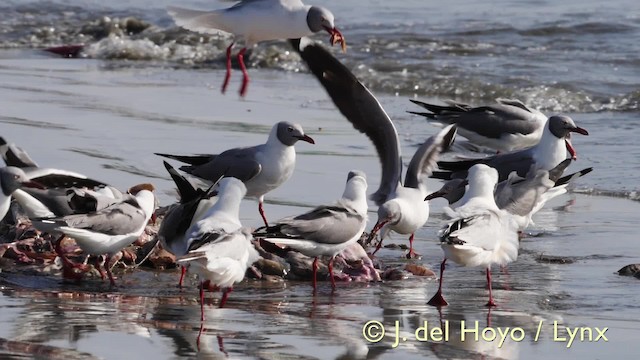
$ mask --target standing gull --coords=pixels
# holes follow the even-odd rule
[[[219,288],[223,290],[223,295],[219,306],[223,308],[234,284],[242,281],[249,266],[261,258],[251,242],[253,238],[249,229],[242,227],[239,218],[239,211],[240,203],[246,192],[246,187],[240,180],[230,177],[221,179],[219,186],[218,201],[207,210],[203,217],[194,224],[187,230],[186,241],[189,245],[187,254],[177,258],[177,262],[181,264],[189,263],[190,267],[200,278],[201,321],[204,321],[204,289]]]
[[[242,0],[230,8],[208,11],[190,10],[172,6],[167,9],[177,25],[189,30],[203,33],[216,34],[222,32],[232,33],[237,37],[243,37],[246,45],[240,51],[237,56],[243,75],[243,80],[240,95],[245,96],[249,79],[244,60],[244,56],[247,49],[262,41],[298,38],[311,35],[321,31],[326,31],[331,35],[330,40],[331,45],[341,42],[343,51],[347,50],[344,37],[334,24],[334,15],[328,10],[322,7],[306,5],[299,0]],[[226,73],[222,89],[223,94],[228,86],[231,73],[231,52],[235,42],[232,42],[226,50]]]
[[[216,155],[203,155],[187,156],[156,153],[157,155],[173,159],[190,164],[181,167],[180,169],[190,174],[211,182],[216,181],[223,175],[236,178],[244,182],[247,188],[246,196],[257,198],[259,203],[259,212],[266,227],[268,223],[263,209],[264,195],[280,186],[290,178],[295,167],[296,154],[294,146],[297,141],[301,140],[312,144],[316,143],[312,138],[305,134],[301,126],[283,121],[274,125],[266,143],[252,147],[238,148],[233,148]]]
[[[94,255],[106,254],[105,267],[111,285],[115,287],[115,282],[109,266],[111,256],[132,243],[140,236],[154,213],[156,202],[151,183],[138,186],[132,193],[134,197],[127,197],[124,201],[110,205],[101,210],[85,214],[70,215],[59,218],[47,219],[31,219],[35,224],[39,222],[52,225],[55,231],[62,233],[74,239],[79,247],[87,254]],[[104,279],[104,274],[100,268],[99,264],[96,264],[100,274]]]
[[[206,211],[214,205],[217,199],[211,190],[207,191],[195,188],[186,178],[180,174],[170,165],[164,160],[164,165],[174,181],[177,187],[180,198],[180,202],[171,207],[165,215],[158,232],[157,236],[163,248],[178,257],[183,256],[187,253],[190,245],[188,241],[194,239],[186,237],[188,229],[203,217]],[[183,280],[186,270],[185,266],[181,266],[181,276],[179,282],[179,287],[182,287]]]
[[[455,211],[456,218],[447,224],[441,231],[440,236],[441,246],[446,256],[440,266],[441,274],[437,293],[427,303],[434,306],[444,306],[448,305],[442,295],[443,273],[447,259],[451,259],[458,264],[471,267],[476,266],[486,266],[486,274],[489,291],[489,299],[487,306],[496,306],[492,296],[491,277],[490,265],[495,264],[503,265],[516,260],[518,253],[518,237],[516,220],[506,211],[499,209],[494,200],[494,188],[499,177],[496,170],[484,164],[480,164],[472,167],[469,171],[469,188],[467,192],[470,196],[469,200]]]
[[[567,149],[574,160],[578,157],[570,140],[571,132],[588,135],[586,130],[577,126],[570,117],[562,115],[550,116],[545,126],[543,133],[538,144],[530,148],[518,151],[496,155],[480,159],[453,161],[439,161],[438,165],[443,171],[433,173],[433,177],[448,180],[455,177],[465,177],[467,169],[476,164],[485,164],[497,169],[499,176],[499,181],[505,180],[513,170],[523,178],[533,166],[535,170],[539,169],[550,170],[567,158]]]
[[[313,266],[313,289],[316,290],[317,261],[319,256],[329,256],[329,274],[333,289],[335,290],[335,280],[333,274],[333,265],[334,257],[359,239],[364,231],[367,220],[367,200],[366,196],[367,184],[365,173],[358,171],[351,171],[348,175],[345,189],[342,198],[332,205],[320,206],[304,214],[279,220],[276,225],[256,230],[254,235],[272,243],[286,245],[310,257],[314,257]]]
[[[449,147],[455,138],[456,130],[455,125],[450,125],[421,145],[412,158],[406,173],[404,184],[402,182],[402,163],[398,135],[393,123],[373,94],[340,62],[322,47],[316,44],[303,44],[298,39],[291,43],[300,53],[312,72],[325,88],[339,110],[355,128],[370,138],[376,148],[382,167],[382,175],[379,189],[370,197],[378,206],[378,221],[371,234],[371,239],[382,227],[382,233],[379,248],[385,235],[392,230],[402,234],[410,234],[410,249],[408,257],[415,256],[412,245],[415,231],[425,224],[429,215],[429,206],[422,201],[428,193],[426,186],[426,180],[430,175],[441,152]]]
[[[460,135],[477,145],[491,148],[501,152],[508,152],[523,149],[536,145],[540,140],[547,117],[539,111],[529,108],[519,100],[498,98],[495,104],[477,107],[472,107],[468,105],[447,100],[448,106],[441,106],[414,100],[409,100],[431,112],[408,112],[426,117],[429,121],[446,125],[456,124]]]

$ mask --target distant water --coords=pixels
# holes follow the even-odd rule
[[[634,0],[615,0],[605,3],[598,1],[529,1],[497,0],[482,2],[455,0],[446,2],[359,0],[342,1],[328,0],[314,2],[332,9],[349,45],[348,53],[339,55],[371,88],[394,94],[449,98],[476,103],[491,101],[498,97],[516,97],[530,105],[549,112],[639,111],[640,57],[640,5]],[[0,7],[0,48],[41,47],[73,43],[87,44],[83,57],[120,60],[116,66],[147,67],[197,67],[218,69],[224,67],[224,50],[229,40],[225,37],[194,34],[175,27],[164,9],[170,4],[211,10],[229,5],[223,1],[119,0],[103,2],[89,0],[59,1],[5,0]],[[251,68],[269,68],[284,71],[305,71],[298,57],[291,54],[286,43],[274,42],[256,47],[249,60]],[[327,36],[317,34],[316,39],[327,42]]]

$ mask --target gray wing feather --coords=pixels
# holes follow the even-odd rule
[[[144,213],[134,198],[125,201],[108,207],[100,211],[84,215],[71,215],[61,218],[68,226],[111,235],[122,235],[131,233],[140,228],[146,218]]]
[[[307,213],[291,218],[279,220],[280,230],[283,234],[326,244],[339,244],[357,235],[362,227],[362,222],[365,221],[364,217],[347,208],[331,206],[321,206]]]
[[[255,159],[255,154],[259,149],[259,147],[247,147],[245,148],[238,148],[230,149],[218,155],[212,155],[212,159],[205,164],[193,166],[183,166],[180,169],[188,173],[209,181],[217,181],[222,176],[234,177],[244,182],[248,181],[261,172],[261,164]]]
[[[431,174],[433,170],[437,167],[437,163],[440,153],[447,150],[452,144],[456,135],[456,125],[450,125],[435,135],[431,137],[420,146],[412,158],[407,170],[404,187],[419,188]]]
[[[471,108],[467,107],[467,105],[454,103],[454,106],[444,107],[425,103],[418,101],[410,100],[416,104],[426,108],[435,113],[425,113],[411,112],[411,113],[424,116],[432,120],[446,124],[456,124],[461,128],[479,134],[488,138],[498,139],[507,134],[521,134],[526,135],[534,132],[543,124],[535,119],[536,115],[522,103],[516,100],[499,99],[500,103],[486,106]]]
[[[393,193],[401,180],[402,163],[397,131],[393,123],[378,101],[366,87],[345,66],[323,47],[315,43],[307,45],[300,49],[300,40],[291,40],[292,44],[307,64],[311,71],[325,88],[336,106],[352,125],[356,129],[365,134],[374,144],[382,165],[382,176],[379,188],[370,198],[379,206],[385,202],[389,194]]]

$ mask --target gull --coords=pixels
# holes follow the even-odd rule
[[[183,256],[187,254],[190,244],[187,240],[194,240],[186,238],[187,232],[194,224],[204,216],[205,212],[215,204],[217,199],[211,190],[217,183],[211,186],[211,188],[207,191],[195,188],[186,178],[180,174],[169,164],[165,161],[162,162],[176,184],[180,198],[180,202],[169,209],[164,217],[158,232],[157,236],[163,248],[177,257]],[[182,287],[184,276],[187,268],[182,267],[181,276],[179,282],[179,287]]]
[[[542,113],[527,106],[519,100],[498,98],[495,104],[477,107],[472,107],[468,105],[452,101],[447,101],[449,106],[443,106],[431,104],[415,100],[410,101],[430,111],[429,113],[408,111],[410,113],[423,116],[433,122],[446,125],[457,124],[459,134],[475,144],[493,149],[499,152],[508,152],[523,149],[536,145],[540,140],[547,117]]]
[[[401,234],[410,234],[410,248],[408,257],[414,256],[413,245],[414,233],[427,222],[429,214],[429,206],[422,201],[427,194],[426,180],[431,174],[440,153],[449,147],[455,138],[456,130],[455,125],[450,125],[424,142],[415,153],[407,170],[404,183],[402,183],[402,163],[398,135],[394,124],[373,94],[341,63],[322,47],[316,44],[307,44],[297,40],[291,43],[299,52],[312,72],[325,88],[339,110],[355,128],[366,135],[373,143],[379,156],[382,168],[382,176],[378,190],[369,197],[378,205],[378,220],[369,236],[371,240],[376,232],[382,229],[381,238],[376,251],[381,247],[382,239],[392,230]]]
[[[153,186],[149,184],[139,185],[132,191],[133,197],[127,197],[124,201],[110,205],[100,210],[91,213],[70,215],[58,218],[44,219],[32,219],[35,227],[39,223],[47,224],[56,231],[73,238],[77,244],[87,255],[99,255],[106,254],[105,267],[111,286],[115,286],[115,282],[109,266],[111,256],[132,243],[141,235],[154,212],[156,203]],[[100,268],[100,264],[96,263],[97,268],[104,279],[104,274]]]
[[[520,176],[525,177],[530,168],[550,170],[567,158],[566,153],[568,149],[572,159],[577,159],[577,154],[569,139],[572,132],[588,136],[587,130],[577,126],[571,117],[563,115],[554,115],[549,118],[544,128],[543,133],[538,144],[526,149],[513,152],[500,154],[480,159],[453,161],[439,161],[437,166],[446,171],[433,173],[432,177],[448,180],[455,177],[464,177],[467,170],[475,164],[486,164],[497,169],[499,176],[499,181],[505,180],[513,170]]]
[[[469,172],[469,188],[466,192],[471,196],[467,203],[455,210],[456,218],[443,227],[439,235],[445,257],[441,264],[440,269],[441,274],[437,293],[427,303],[434,306],[444,306],[448,305],[442,295],[443,274],[446,261],[450,259],[458,264],[471,267],[478,266],[486,266],[486,274],[489,291],[489,299],[487,306],[492,307],[496,306],[492,296],[491,277],[490,268],[492,264],[504,265],[517,259],[518,251],[518,226],[513,216],[506,211],[498,208],[494,199],[494,188],[498,180],[498,174],[495,169],[483,164],[473,165]]]
[[[11,166],[0,168],[0,222],[6,215],[10,207],[12,195],[22,187],[32,186],[35,187],[42,187],[42,185],[34,181],[29,179],[22,169]]]
[[[516,217],[520,230],[524,230],[531,222],[531,217],[536,213],[550,200],[567,192],[566,188],[570,182],[591,172],[594,168],[589,168],[564,176],[560,177],[572,160],[566,159],[550,171],[540,169],[529,171],[526,178],[521,178],[513,171],[507,179],[499,183],[494,191],[494,197],[498,207],[507,211]],[[459,178],[447,181],[439,190],[427,196],[424,200],[431,200],[441,197],[445,198],[449,204],[449,208],[454,210],[466,203],[471,196],[466,193],[465,186],[468,180]]]
[[[243,80],[240,92],[240,96],[245,96],[249,79],[244,60],[244,56],[247,49],[262,41],[299,38],[323,31],[330,33],[331,46],[338,42],[342,44],[342,50],[346,52],[346,43],[344,37],[334,24],[334,15],[328,10],[322,7],[306,5],[299,0],[242,0],[230,8],[208,11],[191,10],[172,6],[167,9],[177,25],[189,30],[202,33],[215,34],[222,32],[230,33],[245,39],[245,46],[240,51],[237,56],[243,75]],[[226,73],[222,89],[222,94],[226,91],[231,73],[231,52],[235,42],[231,42],[226,51]]]
[[[185,255],[177,258],[177,262],[181,264],[189,263],[190,268],[200,277],[200,288],[201,320],[204,321],[204,288],[218,288],[223,289],[223,295],[219,307],[224,307],[229,294],[233,289],[233,285],[243,280],[247,269],[261,257],[251,242],[253,238],[250,229],[242,227],[239,218],[239,209],[240,203],[246,192],[246,188],[242,181],[232,177],[222,178],[219,184],[218,201],[206,211],[202,218],[195,223],[187,230],[186,241],[190,245]]]
[[[216,155],[203,155],[187,156],[156,153],[157,155],[180,161],[189,164],[181,167],[182,171],[208,181],[216,181],[223,175],[236,178],[244,182],[247,188],[246,196],[257,198],[259,203],[258,210],[265,224],[268,225],[263,207],[264,195],[280,186],[290,178],[295,167],[296,155],[294,146],[299,140],[314,144],[314,140],[305,133],[300,125],[284,121],[276,124],[272,128],[266,143],[251,147],[233,148]]]
[[[320,206],[306,213],[293,217],[288,217],[277,221],[275,225],[258,229],[254,232],[254,236],[262,238],[267,241],[277,244],[285,245],[309,257],[314,257],[313,266],[313,289],[316,290],[316,279],[319,256],[326,256],[330,257],[328,268],[333,291],[336,287],[333,272],[333,264],[335,256],[360,239],[368,220],[366,191],[367,187],[366,175],[360,171],[354,170],[349,172],[344,192],[341,198],[331,205]]]

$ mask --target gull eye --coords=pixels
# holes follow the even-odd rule
[[[287,130],[289,132],[293,132],[294,129],[292,127],[288,127]]]
[[[14,179],[16,179],[16,180],[20,178],[20,176],[18,175],[14,175]]]

